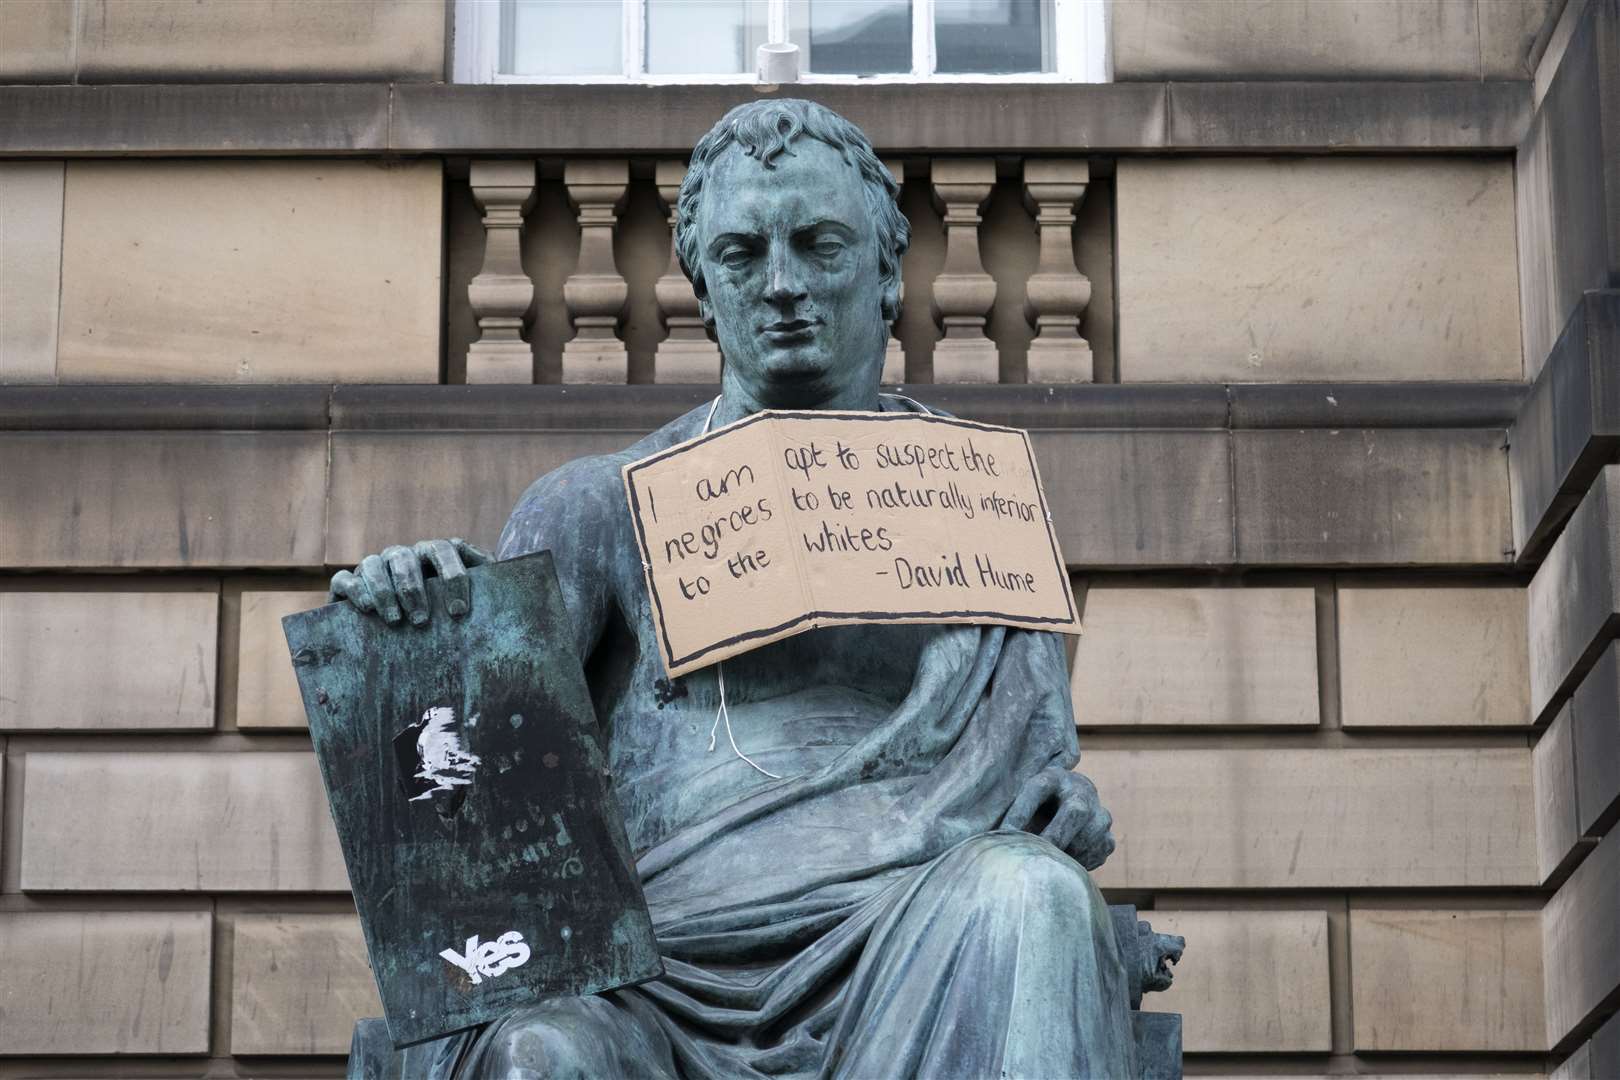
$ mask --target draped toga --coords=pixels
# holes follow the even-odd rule
[[[722,662],[729,728],[718,724],[721,670],[711,667],[671,682],[664,676],[620,471],[623,465],[703,432],[706,404],[619,453],[577,460],[539,479],[522,497],[502,534],[501,559],[551,549],[579,640],[620,803],[666,967],[660,980],[594,997],[556,999],[407,1053],[408,1075],[740,1077],[1135,1076],[1127,983],[1105,903],[1083,868],[1042,838],[998,828],[1023,783],[1048,767],[1072,768],[1080,758],[1061,642],[1057,635],[987,626],[878,625],[818,629]],[[885,410],[909,409],[901,399],[883,398]]]

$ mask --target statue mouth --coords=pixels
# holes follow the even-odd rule
[[[800,319],[780,321],[766,325],[763,329],[764,336],[769,343],[780,346],[804,344],[812,340],[819,325],[819,321]]]

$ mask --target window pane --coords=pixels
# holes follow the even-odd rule
[[[622,0],[507,0],[503,7],[503,73],[531,75],[622,75]]]
[[[646,45],[648,74],[738,74],[753,71],[755,48],[765,41],[766,7],[763,0],[646,0]]]
[[[907,73],[912,70],[912,0],[809,0],[809,31],[808,70],[824,74],[848,74]]]
[[[1052,71],[1051,42],[1052,0],[935,0],[936,71],[947,73],[1016,73]]]

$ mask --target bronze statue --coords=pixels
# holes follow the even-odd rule
[[[986,626],[872,625],[813,630],[671,682],[661,667],[620,473],[622,465],[763,408],[922,410],[910,400],[879,394],[879,377],[910,233],[891,177],[857,127],[809,101],[765,99],[732,109],[696,146],[679,198],[676,248],[725,356],[721,396],[617,454],[578,460],[538,480],[519,501],[500,539],[499,558],[552,550],[666,966],[664,979],[601,996],[547,1001],[417,1055],[440,1075],[574,1077],[1131,1077],[1140,1075],[1131,1010],[1143,990],[1169,985],[1165,961],[1179,957],[1180,941],[1148,933],[1134,952],[1121,947],[1106,904],[1088,874],[1112,853],[1111,818],[1076,765],[1079,753],[1062,646],[1055,635]],[[422,565],[453,582],[484,554],[456,540],[391,548],[334,577],[332,593],[390,621],[427,619]]]

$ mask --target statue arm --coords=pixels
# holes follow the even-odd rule
[[[576,460],[537,480],[520,499],[503,530],[496,555],[500,561],[544,550],[552,552],[563,599],[574,622],[576,647],[582,662],[588,663],[613,614],[616,602],[613,583],[618,545],[625,540],[619,519],[627,516],[623,487],[616,464],[601,457]]]

